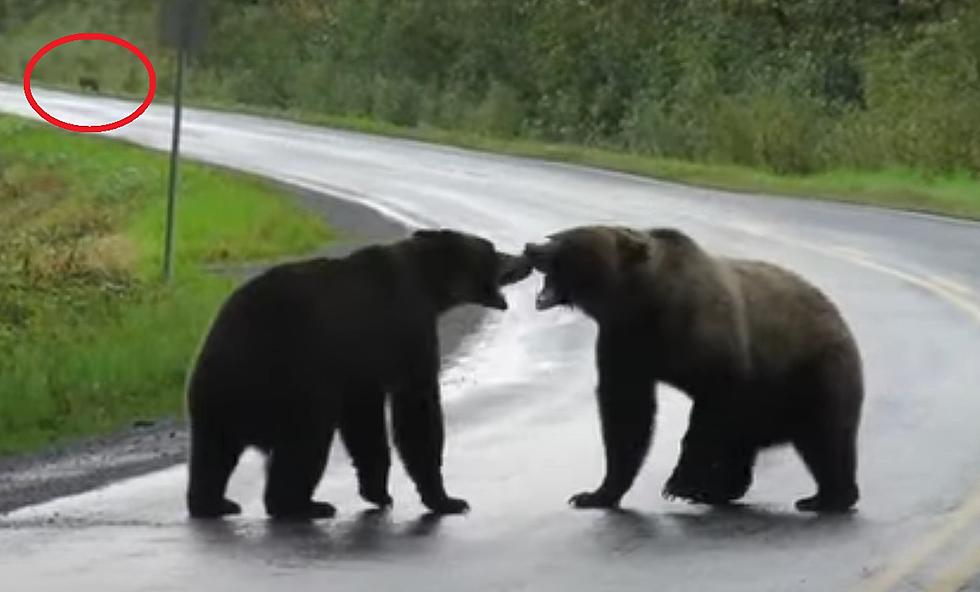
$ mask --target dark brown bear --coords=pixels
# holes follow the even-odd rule
[[[225,498],[226,484],[243,450],[252,445],[268,455],[265,507],[271,517],[308,519],[331,517],[335,511],[332,505],[310,499],[323,471],[337,426],[356,467],[361,497],[382,507],[391,504],[387,483],[390,460],[384,408],[390,393],[395,443],[425,505],[436,514],[465,512],[468,503],[449,496],[444,488],[441,467],[444,436],[438,378],[440,366],[436,317],[459,304],[471,303],[502,310],[508,307],[499,287],[525,278],[531,270],[525,259],[498,253],[489,241],[453,231],[418,231],[411,237],[389,246],[371,246],[342,259],[319,259],[277,266],[248,282],[232,294],[216,317],[189,380],[187,402],[191,425],[191,444],[187,506],[193,517],[214,517],[241,512],[238,504]]]
[[[551,236],[547,243],[526,246],[525,254],[546,278],[536,306],[543,310],[560,304],[578,307],[597,322],[598,399],[607,466],[605,479],[595,491],[576,495],[569,501],[577,507],[615,507],[631,486],[649,447],[656,404],[653,387],[659,381],[675,387],[692,398],[692,410],[679,461],[664,489],[664,496],[720,505],[742,497],[750,485],[755,457],[760,448],[792,442],[817,483],[817,493],[796,503],[801,511],[832,512],[849,510],[859,497],[856,475],[856,441],[863,396],[861,360],[854,339],[837,309],[819,290],[791,272],[766,263],[710,256],[685,234],[668,228],[643,232],[617,227],[580,227]]]
[[[89,76],[82,76],[77,79],[79,86],[83,91],[87,90],[97,93],[100,91],[100,86],[97,78]]]

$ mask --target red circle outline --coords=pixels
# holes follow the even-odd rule
[[[139,48],[124,39],[103,33],[76,33],[59,38],[52,41],[43,47],[31,58],[25,69],[23,85],[26,99],[35,112],[47,122],[60,128],[75,132],[86,133],[104,132],[120,128],[133,122],[147,110],[154,98],[157,84],[156,73],[150,60]],[[40,107],[32,92],[31,85],[31,78],[33,71],[40,59],[52,50],[62,45],[81,40],[92,40],[109,42],[120,46],[131,52],[141,61],[145,68],[148,76],[148,91],[146,97],[140,106],[131,114],[117,121],[107,124],[90,126],[78,125],[63,121],[53,116]]]

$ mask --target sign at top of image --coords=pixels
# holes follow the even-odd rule
[[[161,0],[160,15],[160,34],[162,42],[166,45],[188,51],[196,51],[203,47],[206,39],[207,29],[207,0]]]

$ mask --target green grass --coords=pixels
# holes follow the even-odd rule
[[[180,413],[185,372],[212,315],[233,286],[232,281],[202,272],[203,264],[252,260],[308,251],[330,239],[331,232],[320,220],[305,213],[280,190],[258,179],[193,164],[182,167],[182,189],[177,230],[177,275],[169,287],[159,280],[167,165],[165,156],[108,140],[67,133],[9,117],[0,117],[0,454],[21,451],[67,439],[115,430],[134,420]]]

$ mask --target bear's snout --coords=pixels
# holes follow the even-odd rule
[[[499,259],[498,268],[498,281],[499,285],[504,286],[516,283],[528,277],[534,269],[530,261],[525,255],[512,255],[502,253],[498,255]]]
[[[546,271],[547,263],[549,256],[547,245],[531,243],[526,243],[523,255],[534,269],[544,272]]]

